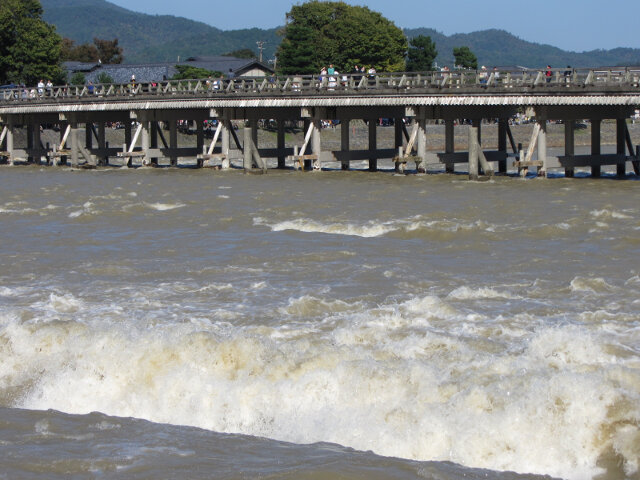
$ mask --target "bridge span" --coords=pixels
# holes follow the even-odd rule
[[[197,165],[229,168],[232,156],[240,157],[246,170],[267,168],[266,158],[277,159],[277,168],[322,168],[323,160],[339,161],[343,169],[349,169],[351,161],[368,160],[370,171],[376,171],[380,159],[393,159],[399,172],[414,164],[417,172],[425,171],[428,164],[444,165],[446,172],[453,172],[457,164],[464,164],[472,179],[497,172],[506,173],[509,163],[523,173],[534,168],[544,175],[552,165],[562,168],[569,178],[577,167],[589,167],[593,176],[600,176],[602,166],[615,164],[617,175],[625,176],[628,162],[640,176],[640,149],[634,144],[626,122],[640,106],[640,69],[620,68],[607,69],[570,69],[549,74],[544,71],[468,71],[355,75],[298,76],[259,78],[177,80],[147,84],[61,86],[48,88],[3,88],[0,92],[0,158],[12,164],[23,162],[78,166],[135,165],[179,165],[180,159],[197,158]],[[515,144],[508,119],[526,110],[535,117],[528,146]],[[559,119],[564,125],[564,154],[552,158],[547,152],[547,122]],[[323,150],[321,131],[322,120],[340,120],[341,149],[330,151]],[[591,124],[591,154],[576,156],[574,139],[576,122],[587,118]],[[368,150],[350,150],[350,122],[360,118],[368,123]],[[445,126],[445,149],[436,153],[427,151],[427,123],[440,120]],[[271,119],[277,126],[277,148],[259,148],[257,131],[260,120]],[[616,154],[602,154],[600,133],[603,119],[616,121]],[[395,127],[394,143],[383,148],[377,142],[376,125],[379,118],[393,119]],[[285,121],[304,124],[304,141],[299,145],[285,144]],[[124,124],[124,144],[113,147],[106,142],[105,128],[110,121]],[[455,151],[454,126],[464,119],[469,125],[468,151]],[[196,133],[193,147],[178,146],[178,121],[192,123]],[[483,145],[481,133],[483,119],[498,122],[498,145]],[[43,145],[40,128],[45,125],[60,125],[60,140],[54,145]],[[208,120],[217,125],[211,141],[205,138],[203,124]],[[26,130],[24,146],[15,144],[17,130]],[[244,123],[243,138],[238,138],[233,122]]]

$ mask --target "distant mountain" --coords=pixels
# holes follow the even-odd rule
[[[219,55],[244,48],[248,48],[258,53],[256,41],[265,41],[263,56],[264,61],[272,58],[280,41],[276,28],[267,30],[255,28],[249,29],[224,31],[204,23],[173,16],[150,15],[133,12],[104,0],[40,0],[44,10],[43,19],[55,25],[59,34],[73,40],[77,43],[91,43],[94,37],[105,39],[117,38],[124,51],[125,63],[144,63],[177,61],[178,57],[183,60],[190,56]]]
[[[257,41],[266,41],[263,56],[264,60],[272,59],[281,39],[277,34],[278,28],[266,29],[221,30],[204,23],[173,16],[162,16],[137,13],[115,5],[105,0],[41,0],[46,21],[55,25],[60,34],[79,43],[92,42],[94,37],[105,39],[117,38],[124,51],[125,63],[176,62],[179,56],[182,61],[191,56],[218,55],[246,48],[257,52]],[[439,65],[453,65],[453,47],[468,46],[476,55],[481,66],[524,66],[534,68],[550,65],[564,68],[567,64],[574,67],[594,66],[640,65],[640,49],[622,48],[577,53],[565,51],[556,47],[525,41],[503,30],[494,29],[448,36],[429,28],[403,30],[409,38],[422,34],[431,36],[439,53],[437,60]]]
[[[467,46],[476,54],[480,65],[493,66],[524,66],[532,68],[542,68],[548,65],[559,67],[570,65],[574,67],[608,66],[625,65],[640,65],[640,49],[620,48],[609,50],[595,50],[581,53],[565,51],[553,46],[529,42],[521,39],[503,30],[492,29],[465,34],[456,34],[447,36],[433,29],[427,28],[405,29],[405,35],[410,38],[420,35],[430,36],[435,43],[439,54],[436,60],[440,65],[453,65],[453,56],[452,52],[454,47]]]

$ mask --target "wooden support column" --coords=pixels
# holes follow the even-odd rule
[[[40,126],[39,122],[33,125],[32,133],[33,132],[32,146],[36,151],[40,151],[42,147]],[[40,153],[36,153],[33,157],[34,164],[40,165],[42,157]]]
[[[419,160],[416,163],[416,167],[417,173],[426,173],[426,118],[421,114],[416,120],[418,125],[417,140],[417,156]]]
[[[144,155],[142,158],[142,165],[149,165],[151,161],[149,157],[150,141],[150,122],[145,119],[141,120],[142,126],[142,134],[141,145]]]
[[[98,125],[98,148],[103,151],[107,148],[106,137],[106,129],[104,121],[100,121]],[[108,165],[109,159],[108,155],[106,153],[102,154],[101,152],[98,159],[99,165]]]
[[[246,173],[252,170],[252,161],[253,160],[252,153],[252,131],[251,126],[244,125],[243,132],[243,167]]]
[[[203,120],[199,119],[195,121],[196,125],[196,133],[197,131],[196,140],[196,150],[201,153],[203,152],[204,144],[204,129]]]
[[[320,118],[314,118],[313,121],[314,128],[313,129],[311,140],[312,153],[318,157],[313,161],[313,168],[319,170],[321,169],[321,161],[320,159],[322,146],[321,143],[321,128],[322,126]]]
[[[508,118],[500,118],[498,122],[498,151],[505,154],[507,153],[507,138]],[[506,174],[507,172],[507,159],[503,160],[498,160],[498,169],[499,173]],[[540,155],[540,146],[539,148],[539,157]]]
[[[478,155],[479,146],[478,137],[478,128],[476,122],[469,126],[469,138],[468,145],[469,143],[468,158],[469,180],[478,180],[479,176]]]
[[[222,161],[222,168],[226,169],[230,168],[230,157],[229,159],[230,151],[230,138],[231,134],[230,131],[233,127],[233,126],[230,120],[219,120],[222,122],[221,137],[221,153],[225,155]]]
[[[75,122],[71,124],[70,136],[71,138],[71,167],[79,167],[79,141],[78,134],[79,136],[77,124]]]
[[[450,153],[455,153],[455,127],[453,119],[445,119],[445,153],[452,154]],[[446,173],[454,173],[454,165],[452,162],[451,164],[447,163],[445,167]]]
[[[591,155],[595,157],[601,155],[601,119],[597,119],[593,118],[591,121]],[[591,173],[592,177],[597,178],[601,176],[601,165],[592,165],[591,169]]]
[[[15,136],[15,127],[10,121],[7,125],[6,142],[6,149],[9,155],[9,162],[12,166],[14,164]]]
[[[626,131],[626,118],[617,118],[616,121],[616,135],[617,155],[626,155],[625,135]],[[617,163],[617,176],[622,177],[626,176],[626,162],[622,163]]]
[[[285,149],[286,144],[285,139],[285,121],[282,119],[277,119],[277,149],[281,152]],[[277,159],[277,169],[284,169],[286,166],[286,157],[284,153],[279,153]]]
[[[538,135],[537,144],[537,153],[538,161],[542,162],[542,167],[538,170],[538,174],[546,177],[548,169],[547,146],[547,122],[546,118],[542,117],[543,118],[536,118],[540,128]]]
[[[27,127],[27,149],[28,151],[34,148],[34,125],[32,124],[28,124]],[[27,162],[29,163],[33,163],[34,159],[33,155],[29,152],[27,155]]]
[[[150,138],[150,149],[158,149],[158,132],[159,126],[157,121],[151,121],[150,124],[149,134]],[[151,165],[157,166],[159,161],[158,157],[152,157],[150,160]]]
[[[376,172],[378,168],[377,167],[377,157],[375,157],[375,153],[377,149],[377,119],[371,117],[368,122],[368,134],[369,144],[368,142],[369,153],[373,155],[369,159],[369,172]]]
[[[175,168],[178,164],[178,157],[175,152],[178,147],[177,136],[177,122],[175,119],[171,119],[169,126],[169,147],[171,151],[170,158],[170,165]]]
[[[575,153],[575,140],[574,136],[575,128],[575,120],[571,119],[564,119],[565,131],[565,156],[574,157]],[[565,167],[565,178],[574,178],[574,167]]]
[[[350,120],[348,119],[345,120],[343,119],[340,126],[341,130],[341,151],[345,152],[350,150]],[[341,170],[349,170],[350,163],[348,159],[343,159],[341,162]]]

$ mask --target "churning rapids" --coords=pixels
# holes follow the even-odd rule
[[[234,171],[156,169],[79,171],[1,167],[0,182],[0,478],[120,476],[128,478],[411,479],[497,478],[637,479],[640,459],[640,185],[635,179],[520,179],[499,177],[487,182],[470,182],[460,175],[405,176],[359,172],[272,172],[261,177]]]

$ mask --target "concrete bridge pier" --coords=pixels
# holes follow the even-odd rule
[[[177,134],[177,120],[171,118],[169,125],[169,147],[171,152],[169,159],[171,167],[177,167],[178,163],[178,157],[176,153],[178,147]]]
[[[141,135],[141,148],[143,153],[142,162],[142,166],[147,166],[151,164],[151,160],[149,155],[150,143],[150,126],[151,122],[146,118],[143,117],[138,119],[140,120],[142,126]]]
[[[455,126],[454,119],[450,118],[445,120],[445,154],[451,154],[455,153]],[[455,168],[453,163],[447,163],[445,167],[446,173],[454,173]]]
[[[538,134],[537,143],[537,156],[542,165],[541,169],[538,171],[539,175],[546,176],[548,169],[547,146],[547,119],[544,117],[538,118],[537,116],[536,119],[540,129]]]
[[[74,121],[70,122],[71,127],[69,135],[70,138],[67,141],[71,143],[70,147],[71,153],[71,167],[79,167],[79,131],[78,124]]]
[[[418,127],[416,142],[417,142],[417,155],[418,159],[416,162],[416,167],[417,173],[426,173],[426,152],[427,154],[426,142],[427,138],[426,133],[426,117],[422,111],[416,119]]]
[[[376,172],[378,169],[378,165],[377,158],[375,155],[377,148],[377,118],[368,118],[368,146],[371,156],[369,159],[369,172]]]
[[[36,129],[39,135],[39,126],[34,123],[29,123],[27,126],[27,163],[34,163],[33,148],[34,150],[34,136]]]
[[[245,173],[251,171],[253,165],[252,144],[252,132],[253,128],[252,122],[255,122],[255,120],[249,120],[249,126],[245,125],[243,129],[243,166]]]
[[[572,162],[575,155],[575,120],[564,118],[565,132],[565,156],[570,158]],[[574,178],[574,166],[569,167],[565,167],[565,178]]]
[[[128,149],[130,148],[132,141],[132,123],[130,118],[125,122],[124,129],[125,143]],[[124,162],[123,166],[130,167],[132,166],[132,157],[123,157]]]
[[[478,180],[479,178],[478,152],[479,148],[479,130],[478,126],[475,122],[469,126],[469,139],[468,143],[469,147],[468,153],[469,157],[468,162],[469,180]]]
[[[313,129],[311,138],[311,142],[312,152],[316,157],[312,162],[312,168],[319,170],[321,169],[321,159],[320,161],[322,147],[321,140],[321,126],[322,128],[321,117],[315,116],[312,121],[313,125]],[[307,167],[305,164],[305,170]]]
[[[285,148],[285,123],[284,119],[280,118],[277,121],[277,148],[279,152],[277,159],[277,168],[282,169],[286,168],[286,156],[282,152]],[[224,153],[224,144],[223,146],[223,155]]]
[[[14,164],[15,138],[15,127],[12,121],[10,119],[6,126],[7,127],[6,140],[6,150],[9,156],[9,162],[12,166]]]
[[[98,165],[105,166],[109,164],[109,157],[106,151],[107,146],[106,137],[106,128],[105,121],[100,121],[98,124],[98,147],[100,151],[105,153],[101,153],[98,157]]]
[[[625,139],[626,131],[626,118],[617,118],[616,121],[616,154],[624,156],[626,153]],[[626,162],[622,162],[617,164],[617,177],[626,177]]]
[[[149,138],[150,148],[156,152],[158,148],[158,136],[159,126],[157,121],[154,120],[150,122],[149,134]],[[154,166],[158,166],[159,161],[159,157],[152,156],[150,159],[150,164]]]
[[[500,117],[498,121],[498,151],[506,155],[508,150],[507,147],[507,138],[508,118]],[[498,160],[498,172],[502,174],[507,174],[507,160]]]
[[[591,118],[591,156],[599,156],[601,153],[601,126],[602,120],[599,118]],[[595,164],[591,166],[591,177],[597,178],[601,176],[601,166]]]
[[[221,152],[224,156],[222,162],[222,169],[230,169],[230,143],[231,131],[233,128],[232,121],[226,118],[219,120],[222,122],[221,131]],[[284,141],[284,134],[281,139]],[[284,124],[283,126],[283,134],[284,132]],[[280,165],[280,159],[279,162]]]
[[[348,152],[350,149],[350,119],[341,119],[341,152]],[[349,170],[350,163],[348,158],[346,156],[341,159],[341,170]]]

